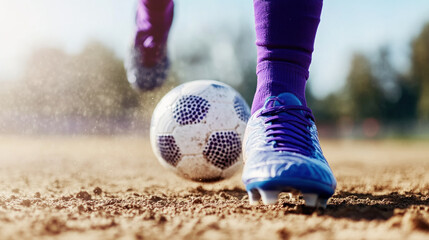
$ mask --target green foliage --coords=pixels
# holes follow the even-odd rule
[[[314,99],[310,93],[307,93],[307,99],[318,121],[329,125],[338,124],[342,118],[350,118],[358,124],[370,118],[375,119],[385,124],[406,125],[414,121],[417,116],[416,105],[417,107],[418,94],[417,89],[411,84],[409,79],[394,70],[387,56],[382,53],[386,50],[381,50],[379,56],[372,61],[366,56],[358,53],[353,56],[350,69],[345,87],[337,93],[334,93],[321,100]]]
[[[333,93],[322,99],[316,99],[311,92],[308,86],[306,90],[306,95],[307,105],[311,108],[314,115],[318,124],[324,124],[333,125],[337,123],[341,116],[347,115],[347,106],[343,103],[345,103],[344,99],[337,93]]]
[[[420,120],[425,121],[429,121],[429,22],[424,27],[420,34],[415,38],[412,44],[411,69],[411,79],[412,83],[418,88],[419,93],[418,112]]]
[[[358,121],[362,121],[366,118],[380,118],[381,114],[380,104],[381,102],[381,90],[377,83],[376,79],[374,76],[370,60],[365,56],[361,54],[355,54],[352,59],[350,71],[347,78],[346,90],[348,98],[348,104],[350,107],[348,110],[348,114]]]

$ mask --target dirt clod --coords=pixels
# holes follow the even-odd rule
[[[163,223],[167,221],[167,219],[164,215],[160,214],[156,214],[154,218],[156,222],[157,221],[159,223]]]
[[[51,218],[45,223],[45,227],[46,233],[55,235],[59,234],[63,231],[66,230],[66,226],[65,222],[56,218]]]
[[[429,219],[425,219],[422,214],[410,213],[408,215],[407,213],[403,220],[404,224],[403,224],[405,229],[410,232],[416,230],[422,231],[429,232]]]
[[[25,199],[23,200],[22,200],[20,204],[23,206],[28,207],[30,207],[32,203],[31,204],[31,200]]]
[[[158,196],[154,195],[152,196],[150,196],[149,200],[152,202],[157,202],[162,200],[164,199]]]
[[[289,239],[291,234],[290,233],[286,228],[282,228],[277,231],[277,232],[279,239],[280,240],[287,240]]]
[[[100,187],[96,187],[93,191],[94,194],[97,195],[101,195],[102,193],[102,189]]]
[[[87,192],[86,191],[82,191],[80,192],[76,195],[76,199],[77,198],[87,201],[92,199],[91,195]]]

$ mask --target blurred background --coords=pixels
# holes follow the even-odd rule
[[[213,79],[225,82],[236,88],[250,104],[256,87],[256,53],[253,14],[252,0],[176,0],[175,17],[169,41],[169,51],[173,66],[168,82],[163,88],[150,93],[138,94],[130,88],[126,79],[123,62],[134,34],[135,0],[74,0],[70,1],[46,0],[0,0],[0,133],[7,134],[146,134],[152,111],[159,100],[168,90],[183,82],[199,79]],[[429,0],[367,0],[353,1],[329,0],[324,2],[321,24],[319,28],[307,91],[308,102],[314,113],[322,136],[327,137],[360,138],[429,138]]]

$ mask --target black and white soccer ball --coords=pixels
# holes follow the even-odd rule
[[[197,181],[216,181],[232,176],[242,165],[241,155],[242,151],[241,143],[246,124],[250,114],[249,107],[242,97],[231,87],[221,82],[210,80],[198,80],[177,86],[163,97],[155,109],[152,117],[150,134],[152,147],[157,158],[162,165],[185,178]]]

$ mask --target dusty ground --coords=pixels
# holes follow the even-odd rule
[[[371,142],[322,140],[322,145],[340,184],[326,211],[310,212],[302,206],[303,201],[290,199],[285,195],[276,206],[250,206],[238,174],[230,180],[209,184],[201,184],[183,180],[164,170],[155,160],[145,139],[124,137],[116,138],[53,138],[8,137],[3,135],[0,140],[0,239],[119,239],[297,239],[420,239],[429,238],[429,142],[405,141],[375,141]]]

